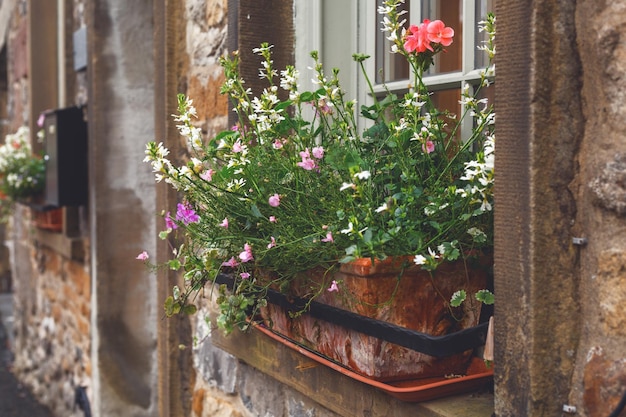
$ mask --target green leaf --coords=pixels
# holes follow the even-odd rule
[[[484,290],[480,290],[476,293],[475,298],[479,301],[485,304],[490,305],[494,304],[495,300],[495,298],[494,294],[490,291],[486,289],[482,289]]]
[[[168,265],[171,270],[179,270],[181,266],[181,262],[177,259],[173,259],[168,262]]]
[[[173,311],[174,300],[172,296],[170,296],[166,298],[164,305],[165,313],[167,317],[171,317],[174,314]]]
[[[457,290],[452,296],[450,301],[450,305],[453,307],[459,307],[465,300],[467,295],[465,290]]]
[[[251,211],[253,216],[257,218],[259,218],[263,217],[263,216],[257,205],[253,204],[251,207]]]
[[[300,96],[299,98],[301,102],[309,102],[314,100],[315,98],[314,94],[311,92],[303,92]]]
[[[187,304],[189,305],[185,305],[183,309],[183,313],[187,315],[192,315],[196,313],[197,312],[197,308],[196,306],[192,304]]]

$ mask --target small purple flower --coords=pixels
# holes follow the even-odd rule
[[[168,211],[165,217],[165,224],[167,229],[177,229],[178,227],[171,217],[171,213]]]
[[[177,206],[176,220],[181,221],[186,225],[199,222],[200,219],[193,209],[185,205],[186,204],[179,203]]]

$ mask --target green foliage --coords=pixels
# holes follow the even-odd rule
[[[7,135],[5,139],[5,143],[0,147],[0,191],[5,195],[11,203],[18,201],[22,201],[41,193],[45,185],[45,160],[41,157],[34,155],[30,144],[30,130],[25,126],[19,128],[16,133]]]
[[[220,285],[217,301],[221,312],[218,323],[225,331],[247,327],[246,317],[264,304],[267,287],[286,289],[291,281],[315,267],[326,270],[359,257],[384,258],[388,256],[412,254],[423,269],[434,270],[441,262],[457,260],[463,252],[489,250],[493,243],[493,187],[494,119],[492,106],[478,96],[481,87],[489,83],[487,71],[473,91],[462,90],[463,114],[454,115],[435,106],[423,80],[424,71],[430,66],[434,53],[429,51],[427,56],[405,50],[398,21],[391,15],[389,31],[396,31],[396,51],[406,58],[413,71],[414,88],[401,97],[391,93],[379,99],[372,88],[373,104],[361,106],[359,120],[355,101],[347,101],[336,72],[326,74],[316,52],[312,53],[314,77],[319,87],[316,91],[298,91],[298,71],[290,66],[280,72],[272,67],[271,46],[265,43],[253,51],[262,57],[261,77],[267,80],[267,88],[255,98],[239,74],[239,54],[221,60],[226,80],[220,92],[228,95],[240,122],[206,141],[194,123],[196,112],[191,99],[180,94],[176,119],[181,135],[187,139],[189,161],[178,167],[167,158],[169,150],[154,142],[148,143],[145,160],[151,163],[157,180],[169,182],[183,197],[175,216],[166,214],[167,232],[159,234],[162,239],[175,232],[185,244],[174,251],[175,259],[168,266],[185,271],[185,287],[165,302],[167,315],[184,311],[189,296],[200,291],[223,270],[235,277],[235,286],[230,291]],[[472,114],[474,127],[468,137],[461,137],[460,125]],[[322,285],[308,282],[311,297],[327,289]],[[261,280],[256,272],[262,270],[273,279]],[[366,56],[354,55],[362,69]],[[466,296],[464,292],[454,299],[460,304]]]

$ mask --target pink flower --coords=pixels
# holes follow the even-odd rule
[[[322,159],[324,155],[324,148],[320,146],[318,147],[316,147],[312,148],[312,152],[313,156],[314,157],[318,159]]]
[[[425,144],[422,144],[422,150],[428,154],[432,153],[435,149],[435,145],[433,141],[429,140],[427,140]]]
[[[177,229],[178,226],[177,225],[172,219],[170,215],[170,212],[168,211],[164,219],[165,220],[165,224],[167,229]]]
[[[229,226],[229,222],[227,218],[223,218],[225,219],[219,224],[219,226],[225,228],[226,230]]]
[[[273,143],[273,148],[278,150],[279,149],[283,148],[284,143],[283,142],[282,140],[278,139],[276,139]]]
[[[235,268],[239,265],[235,258],[233,257],[232,257],[227,261],[222,263],[221,266],[232,267],[230,268]]]
[[[333,235],[332,237],[332,232],[328,231],[330,232],[327,232],[326,237],[321,239],[322,242],[330,242],[330,243],[334,242]]]
[[[201,174],[200,177],[206,181],[209,182],[213,181],[212,180],[212,176],[214,175],[215,171],[212,169],[208,169],[208,170]]]
[[[271,238],[271,242],[267,245],[267,249],[268,249],[272,248],[276,246],[276,242],[274,237],[272,236]]]
[[[246,279],[250,278],[251,274],[247,272],[244,272],[240,273],[240,275],[242,279]]]
[[[243,151],[243,147],[240,141],[241,140],[237,140],[233,145],[232,147],[232,151],[235,153],[239,153]]]
[[[272,207],[278,207],[280,204],[280,196],[277,194],[273,194],[275,195],[270,196],[268,200],[269,205]]]
[[[338,292],[339,290],[339,288],[337,282],[334,280],[333,280],[330,286],[327,290],[329,292]]]
[[[420,26],[412,25],[409,27],[405,42],[404,47],[407,52],[415,52],[419,53],[424,52],[427,50],[434,51],[432,47],[428,38],[428,34],[427,27],[430,22],[427,18]]]
[[[40,128],[44,126],[45,118],[46,114],[47,113],[43,112],[39,115],[37,122],[38,127],[40,127]]]
[[[277,221],[275,216],[271,215],[273,216],[269,216],[269,221],[272,223],[276,223],[276,221]]]
[[[252,250],[250,245],[247,242],[244,246],[244,251],[239,254],[239,258],[243,264],[250,261],[254,259],[252,254]]]
[[[297,163],[297,166],[309,171],[313,170],[316,168],[316,164],[314,160],[312,159],[303,159],[302,161]]]
[[[444,46],[448,46],[452,44],[453,41],[454,31],[451,27],[446,27],[444,23],[440,20],[436,20],[428,23],[427,28],[426,27],[428,40],[432,42],[438,43]]]
[[[142,251],[141,253],[137,255],[136,259],[139,260],[146,261],[149,257],[148,253],[146,251]]]
[[[302,161],[297,163],[297,167],[298,166],[306,170],[312,170],[316,168],[316,164],[314,160],[310,157],[309,149],[307,148],[303,151],[299,152],[299,154],[302,159]]]

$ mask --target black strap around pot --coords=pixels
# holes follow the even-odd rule
[[[488,322],[482,323],[476,326],[441,336],[433,336],[389,323],[367,317],[351,312],[311,300],[306,313],[314,317],[374,337],[426,354],[437,357],[445,357],[479,347],[485,344],[488,327]],[[301,311],[306,305],[306,300],[300,299],[288,299],[285,295],[273,290],[268,290],[267,297],[268,302],[279,306],[289,311]],[[218,276],[215,282],[219,284],[224,284],[232,289],[233,281],[230,276],[222,274]]]

